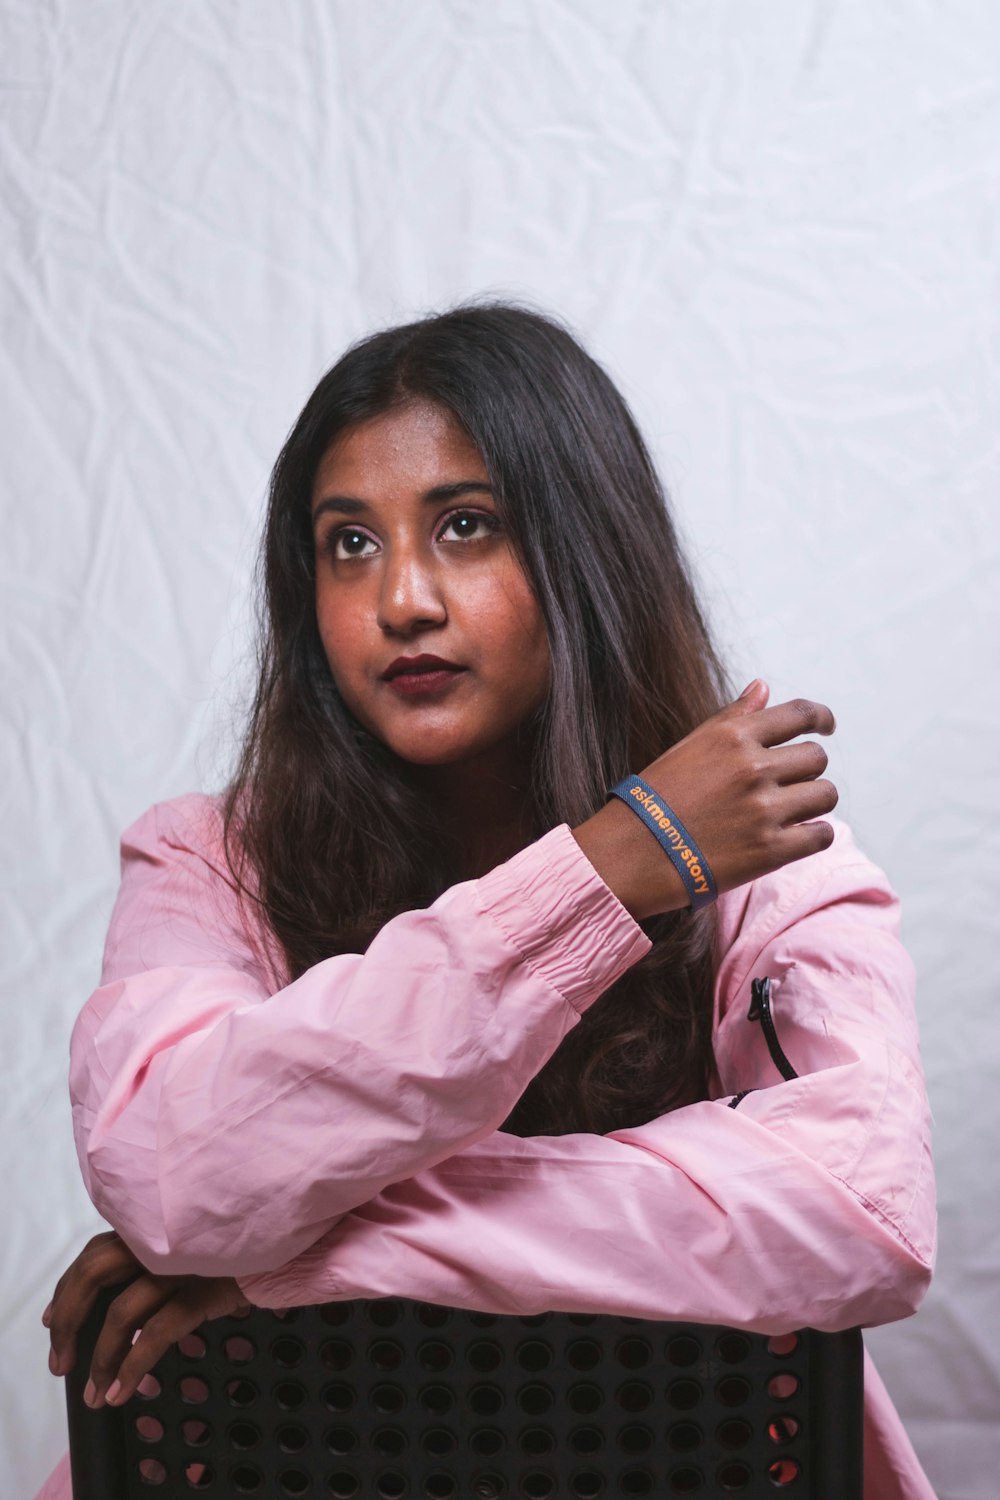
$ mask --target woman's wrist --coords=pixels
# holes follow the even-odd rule
[[[636,921],[672,910],[679,910],[689,906],[689,897],[679,873],[652,841],[643,824],[617,799],[613,799],[604,807],[570,832],[600,877]]]

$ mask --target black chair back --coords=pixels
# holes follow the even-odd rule
[[[121,1408],[86,1409],[81,1398],[93,1343],[111,1293],[93,1310],[67,1390],[74,1500],[189,1500],[193,1494],[275,1500],[598,1500],[635,1496],[768,1497],[785,1490],[793,1500],[862,1500],[862,1355],[860,1331],[831,1335],[808,1330],[773,1339],[726,1328],[563,1313],[503,1317],[392,1299],[301,1308],[282,1314],[256,1309],[247,1317],[208,1322],[164,1356],[144,1390]]]

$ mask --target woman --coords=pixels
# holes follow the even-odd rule
[[[166,1344],[197,1323],[251,1302],[272,1306],[391,1293],[496,1311],[583,1310],[733,1324],[770,1332],[892,1321],[915,1310],[931,1275],[934,1223],[927,1117],[912,1008],[912,972],[898,941],[895,896],[829,814],[837,801],[821,746],[797,736],[834,730],[829,708],[802,700],[772,708],[759,680],[730,702],[645,446],[614,385],[561,327],[522,308],[473,305],[364,340],[323,377],[275,466],[262,558],[266,608],[258,690],[238,772],[223,798],[185,797],[152,809],[123,836],[123,883],[109,933],[102,982],[74,1029],[71,1081],[78,1148],[89,1192],[116,1233],[98,1237],[66,1273],[46,1314],[57,1374],[71,1366],[74,1333],[97,1285],[146,1269],[119,1299],[94,1359],[88,1400],[124,1401]],[[867,1372],[867,1499],[931,1494],[873,1370]],[[613,786],[634,770],[692,835],[688,865],[707,866],[721,900],[696,912],[682,870]],[[784,1045],[800,1077],[782,1082],[746,1009],[752,976],[773,977]]]

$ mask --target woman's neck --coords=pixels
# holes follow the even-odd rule
[[[532,838],[530,802],[523,763],[515,766],[494,761],[492,765],[470,764],[417,768],[417,783],[430,800],[458,881],[478,878],[522,849]]]

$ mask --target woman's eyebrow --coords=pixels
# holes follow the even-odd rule
[[[435,486],[425,492],[422,498],[425,503],[437,503],[468,493],[492,494],[492,487],[486,482],[469,480],[449,483]],[[350,516],[360,515],[371,509],[368,502],[349,496],[334,495],[323,498],[314,509],[312,516],[314,525],[324,513],[330,511]]]

